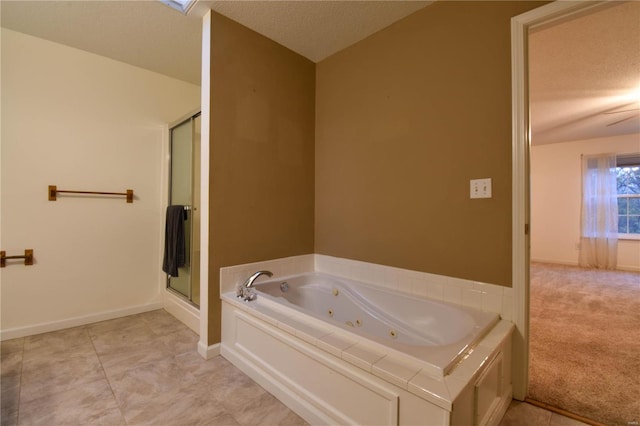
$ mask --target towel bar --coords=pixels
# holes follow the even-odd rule
[[[125,193],[109,192],[86,191],[64,190],[58,190],[55,185],[48,185],[48,201],[56,201],[57,197],[57,193],[87,194],[110,195],[121,195],[126,196],[126,203],[133,203],[133,195],[134,191],[128,188]]]
[[[6,260],[11,259],[24,259],[24,265],[33,265],[33,249],[24,249],[24,255],[6,256],[6,251],[0,251],[0,267],[6,267]]]

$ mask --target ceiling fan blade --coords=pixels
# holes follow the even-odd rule
[[[632,108],[634,109],[619,110],[615,111],[603,112],[603,114],[611,114],[627,112],[636,111],[640,111],[640,108]]]
[[[606,127],[612,126],[620,123],[631,119],[636,118],[633,114],[632,116],[616,121],[609,124],[608,123]]]

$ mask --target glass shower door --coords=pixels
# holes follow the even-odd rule
[[[184,210],[185,265],[178,268],[178,276],[167,276],[167,287],[180,294],[196,305],[199,305],[199,226],[193,226],[199,224],[199,211],[197,202],[199,191],[194,191],[194,182],[199,181],[199,170],[193,170],[199,166],[199,113],[185,121],[170,129],[170,168],[169,205],[178,205],[183,206]],[[194,247],[198,249],[194,253]]]

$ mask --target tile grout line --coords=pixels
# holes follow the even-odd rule
[[[100,365],[112,395],[120,413],[125,425],[129,425],[116,396],[111,383],[105,369],[99,354],[95,346],[94,341],[90,335],[88,327],[84,326],[85,331],[90,341]]]
[[[21,357],[20,372],[20,378],[18,386],[18,395],[16,415],[16,425],[20,425],[20,404],[22,389],[22,384],[24,365],[24,356],[25,352],[24,348],[25,348],[26,337],[22,339]]]

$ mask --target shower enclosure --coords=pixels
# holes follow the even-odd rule
[[[167,276],[167,288],[185,298],[194,305],[200,306],[199,276],[200,264],[200,128],[200,111],[179,122],[170,128],[169,135],[169,152],[170,156],[169,177],[169,190],[168,201],[169,205],[179,205],[184,207],[184,217],[185,264],[178,269],[178,276]]]

